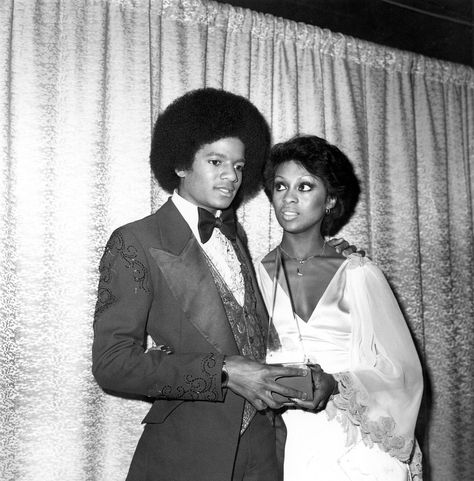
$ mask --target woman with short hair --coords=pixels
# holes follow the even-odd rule
[[[421,477],[421,456],[414,434],[423,388],[421,365],[412,339],[396,300],[381,270],[369,258],[352,255],[346,259],[328,245],[325,238],[336,234],[349,220],[355,209],[360,192],[359,183],[351,163],[344,153],[323,139],[315,136],[298,136],[274,146],[265,169],[265,190],[273,205],[277,219],[283,230],[282,242],[256,264],[259,283],[275,329],[279,335],[292,330],[300,340],[302,350],[313,374],[314,390],[331,375],[334,383],[334,392],[327,403],[293,400],[283,415],[287,430],[284,473],[285,481],[323,480],[328,481],[368,480],[405,481]]]

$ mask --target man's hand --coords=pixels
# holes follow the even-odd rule
[[[330,396],[336,393],[338,389],[336,381],[332,375],[325,373],[319,365],[310,365],[313,382],[313,401],[301,401],[297,399],[292,399],[293,402],[299,407],[306,409],[318,411],[325,409]]]
[[[293,389],[275,381],[276,378],[284,376],[302,376],[309,375],[310,371],[304,369],[264,364],[251,360],[241,356],[225,356],[226,368],[228,375],[227,387],[237,394],[245,398],[258,410],[263,410],[269,407],[275,409],[282,407],[283,403],[275,401],[272,396],[272,392],[278,393],[287,398],[291,398],[304,399],[304,394],[297,390]]]
[[[358,250],[356,246],[350,244],[345,240],[341,238],[333,238],[327,241],[327,243],[330,246],[334,247],[338,253],[342,253],[346,257],[354,253],[362,257],[365,257],[365,250]]]

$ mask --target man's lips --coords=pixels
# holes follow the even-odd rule
[[[224,186],[217,186],[216,189],[217,190],[222,193],[225,197],[226,196],[230,197],[234,195],[235,189]]]

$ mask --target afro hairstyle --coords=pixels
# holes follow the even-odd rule
[[[150,162],[153,173],[163,189],[170,193],[179,186],[180,179],[175,170],[187,170],[191,168],[196,152],[205,144],[212,143],[223,138],[232,137],[240,138],[245,147],[245,164],[242,183],[236,198],[236,204],[256,194],[261,187],[263,170],[270,151],[271,143],[270,131],[267,122],[257,108],[248,99],[227,91],[210,88],[203,88],[188,92],[174,101],[158,116],[154,128],[151,147]]]
[[[298,135],[285,142],[274,145],[272,149],[264,171],[264,190],[271,202],[276,172],[279,165],[288,161],[296,161],[310,173],[322,180],[326,188],[328,196],[336,199],[335,205],[328,214],[324,216],[321,226],[321,235],[326,236],[333,236],[349,221],[354,212],[359,199],[360,191],[360,185],[352,164],[346,155],[335,146],[329,143],[324,139],[316,136],[306,135]]]

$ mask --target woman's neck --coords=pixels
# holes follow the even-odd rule
[[[310,235],[304,235],[304,233],[294,234],[284,232],[280,245],[286,254],[291,257],[297,259],[304,259],[311,256],[319,255],[325,245],[325,240],[321,234],[317,235],[312,234]]]

